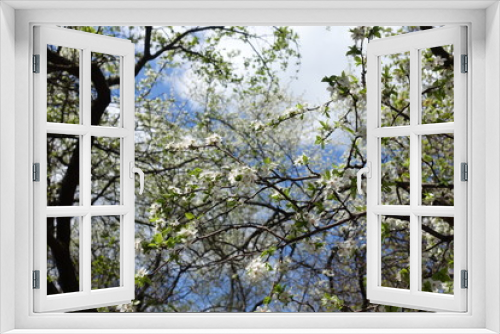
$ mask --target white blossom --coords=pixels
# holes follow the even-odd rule
[[[175,226],[174,227],[179,225],[180,224],[178,220],[179,219],[172,219],[168,220],[167,224],[171,226]]]
[[[344,87],[349,87],[350,83],[348,76],[344,75],[343,75],[339,77],[338,81],[339,85],[343,86]]]
[[[319,180],[315,182],[317,182],[325,186],[324,190],[325,196],[328,196],[334,194],[334,192],[338,192],[343,185],[344,185],[344,181],[343,179],[336,176],[334,176],[329,179],[323,177]]]
[[[346,178],[351,178],[355,176],[356,176],[356,171],[355,173],[354,169],[350,168],[345,170],[343,176]]]
[[[297,158],[294,162],[294,164],[298,166],[299,165],[305,165],[309,162],[309,158],[304,154],[303,154]]]
[[[168,189],[171,192],[175,194],[179,194],[178,195],[182,194],[182,191],[178,188],[173,186],[169,186]]]
[[[278,167],[278,164],[274,162],[270,162],[272,163],[267,163],[263,165],[260,169],[264,175],[268,175],[270,172]]]
[[[342,243],[339,244],[338,249],[338,255],[342,257],[348,257],[351,253],[351,251],[355,248],[356,244],[355,245],[355,240],[349,238]]]
[[[116,309],[120,312],[124,313],[125,312],[134,312],[134,309],[132,304],[130,303],[128,304],[120,304],[116,306]]]
[[[147,275],[149,275],[149,271],[146,268],[142,267],[137,271],[136,276],[136,277],[140,277],[139,278],[143,277]]]
[[[140,250],[141,246],[142,240],[141,238],[135,238],[135,250]]]
[[[255,132],[256,131],[262,131],[264,129],[265,125],[264,123],[258,120],[256,121],[251,122],[251,125]]]
[[[215,145],[220,144],[221,140],[221,138],[217,133],[216,135],[215,133],[210,136],[206,138],[205,137],[205,141],[206,145]]]
[[[195,146],[195,141],[193,138],[189,137],[183,137],[180,142],[174,143],[170,143],[166,145],[167,149],[172,150],[185,150],[196,147]]]
[[[322,269],[322,274],[328,277],[334,277],[335,275],[334,270],[332,269],[324,269],[323,271]]]
[[[251,282],[257,282],[263,279],[268,271],[265,264],[260,257],[253,259],[247,266],[246,269],[246,273],[248,277]]]
[[[159,211],[161,211],[161,204],[157,203],[159,202],[154,202],[150,207],[149,211],[149,215],[150,217],[154,217],[158,212]]]
[[[441,56],[437,55],[439,56],[436,56],[433,62],[434,66],[443,66],[445,63],[446,59],[441,57]]]
[[[190,224],[190,225],[182,227],[180,231],[177,232],[177,236],[179,236],[187,240],[187,241],[195,239],[197,236],[198,231],[193,224]]]
[[[216,171],[205,170],[200,174],[200,178],[203,179],[205,179],[207,181],[216,181],[221,175],[221,173]]]
[[[271,312],[271,311],[268,306],[269,305],[266,305],[262,306],[258,306],[255,311],[255,312],[262,313],[266,313]]]
[[[245,166],[246,167],[241,167],[233,169],[230,173],[229,172],[228,178],[231,184],[236,184],[241,183],[245,185],[248,185],[254,182],[258,179],[257,173],[255,169]]]

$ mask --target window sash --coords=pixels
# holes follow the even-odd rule
[[[40,270],[40,289],[34,289],[34,312],[70,311],[131,302],[134,296],[134,268],[135,264],[134,243],[134,180],[129,177],[130,162],[134,163],[134,138],[135,124],[134,95],[135,89],[134,66],[134,45],[129,41],[65,29],[41,26],[35,27],[34,44],[34,53],[40,55],[40,73],[33,74],[34,86],[34,162],[40,162],[40,181],[34,184],[34,270]],[[47,45],[56,45],[80,50],[80,102],[79,112],[80,124],[47,123]],[[80,291],[47,296],[47,217],[79,217],[79,273]],[[80,153],[79,183],[80,205],[70,206],[47,206],[47,154],[46,150],[47,134],[75,135],[79,137]],[[120,56],[120,125],[116,127],[91,126],[91,74],[90,69],[91,51]],[[120,215],[120,287],[92,290],[91,271],[92,216]],[[91,142],[92,136],[120,138],[120,205],[91,205]]]
[[[467,76],[460,72],[460,55],[467,53],[465,40],[466,27],[454,26],[412,33],[371,41],[368,47],[368,76],[367,117],[367,144],[368,160],[372,166],[372,175],[367,184],[367,295],[371,302],[423,310],[456,311],[463,312],[467,310],[467,289],[461,289],[460,270],[467,270],[467,225],[467,183],[460,180],[460,163],[467,162],[466,127],[466,118],[467,96],[466,90]],[[421,108],[420,49],[454,44],[454,123],[419,124],[419,115]],[[420,291],[422,278],[421,216],[431,216],[454,217],[454,295],[447,295]],[[420,205],[421,165],[421,134],[454,133],[454,207],[436,207]],[[410,126],[380,127],[380,75],[381,69],[379,56],[398,53],[410,51]],[[410,282],[410,290],[381,287],[381,218],[382,214],[400,214],[410,217]],[[381,137],[394,137],[407,135],[410,139],[410,205],[403,206],[379,205],[381,193]]]

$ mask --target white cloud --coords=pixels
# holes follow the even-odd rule
[[[293,73],[292,68],[281,75],[281,80],[289,84],[291,91],[297,95],[302,95],[304,99],[312,104],[317,104],[324,103],[329,97],[329,93],[326,91],[327,85],[321,81],[324,76],[329,76],[335,74],[339,74],[348,67],[347,59],[345,55],[349,46],[352,42],[348,31],[349,27],[333,27],[328,31],[324,26],[297,26],[292,28],[299,34],[300,40],[300,50],[302,58],[297,80],[290,81],[290,77]]]
[[[327,85],[321,82],[322,77],[340,73],[348,68],[348,63],[345,55],[351,42],[349,27],[341,26],[335,26],[327,30],[325,26],[293,26],[293,30],[299,34],[299,50],[301,54],[301,64],[298,68],[293,59],[286,71],[277,70],[281,85],[288,88],[292,95],[300,97],[311,105],[317,105],[326,102],[330,96],[326,89]],[[171,73],[167,79],[179,95],[189,101],[192,90],[192,86],[201,84],[192,82],[197,78],[187,64]],[[240,54],[231,61],[238,74],[245,74],[243,63],[244,59],[252,57],[254,53],[252,47],[236,39],[222,39],[218,46],[222,53],[226,54],[238,50]],[[269,27],[252,27],[252,31],[258,34],[271,34]],[[261,41],[255,44],[257,50],[265,42]],[[192,105],[198,105],[193,100]]]

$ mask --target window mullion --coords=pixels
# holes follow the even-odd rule
[[[90,132],[91,120],[91,54],[89,48],[83,49],[82,73],[82,78],[81,82],[83,87],[82,98],[83,124],[88,131],[82,137],[82,148],[80,153],[81,173],[82,182],[81,191],[83,206],[89,210],[82,218],[82,241],[81,245],[82,271],[80,277],[83,282],[83,291],[90,294],[91,288],[91,217],[90,213],[91,199],[91,134]]]
[[[411,129],[410,140],[410,207],[411,211],[410,218],[410,290],[413,294],[418,291],[421,274],[420,255],[420,218],[416,214],[414,209],[420,204],[420,139],[415,130],[419,122],[420,107],[419,98],[420,91],[419,58],[419,49],[410,49],[410,125]]]

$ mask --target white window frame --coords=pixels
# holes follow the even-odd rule
[[[39,1],[5,1],[0,4],[0,70],[0,199],[0,332],[15,330],[11,333],[43,333],[42,329],[60,329],[61,333],[76,333],[76,329],[88,329],[87,333],[107,333],[116,332],[139,333],[148,328],[158,329],[158,333],[247,332],[280,333],[284,332],[337,333],[415,333],[415,327],[422,333],[500,333],[500,281],[500,256],[494,256],[485,264],[485,254],[499,254],[500,231],[497,223],[500,219],[499,131],[500,87],[500,12],[497,1],[435,1],[430,2],[406,1],[402,2],[372,1],[323,1],[215,2],[159,2],[70,1],[61,2]],[[469,27],[470,57],[468,134],[470,158],[469,208],[468,212],[470,241],[468,248],[469,287],[468,291],[469,309],[466,313],[405,314],[104,314],[33,314],[33,293],[30,287],[32,263],[30,259],[32,240],[31,180],[32,128],[31,80],[30,65],[33,24],[87,25],[169,25],[214,24],[273,25],[402,25],[464,24]],[[131,8],[151,8],[135,10]]]
[[[461,270],[467,270],[467,239],[466,235],[467,219],[467,190],[469,183],[461,180],[460,169],[462,163],[467,163],[467,135],[466,126],[467,104],[467,74],[461,71],[461,55],[467,55],[466,27],[456,25],[374,40],[367,45],[367,65],[368,71],[367,86],[371,88],[367,93],[367,164],[371,165],[370,176],[367,182],[367,298],[374,303],[428,310],[455,311],[462,312],[467,310],[467,290],[461,287]],[[421,79],[421,50],[444,45],[454,45],[454,121],[445,123],[422,124]],[[454,267],[454,294],[422,292],[422,237],[421,218],[426,217],[454,217],[453,241]],[[428,206],[421,204],[421,168],[422,160],[421,135],[454,133],[453,147],[454,181],[454,206]],[[410,73],[410,121],[408,125],[394,126],[381,126],[381,75],[382,67],[380,57],[409,51]],[[409,251],[410,289],[400,289],[381,286],[382,263],[381,258],[381,219],[382,215],[409,216]],[[408,155],[410,159],[410,205],[382,205],[381,200],[381,138],[395,138],[399,136],[408,137],[410,145]]]
[[[35,163],[39,163],[39,181],[33,184],[34,217],[33,221],[34,239],[34,250],[33,269],[39,271],[39,288],[34,290],[34,312],[68,311],[128,303],[134,298],[135,286],[135,257],[134,250],[135,218],[134,173],[130,173],[135,161],[135,46],[127,40],[49,26],[35,26],[34,31],[34,52],[39,55],[39,73],[33,74],[34,143],[33,150]],[[47,44],[77,49],[80,54],[80,87],[79,124],[47,123]],[[47,266],[47,217],[76,217],[79,231],[79,278],[80,288],[78,292],[47,295]],[[47,206],[47,153],[46,146],[48,134],[57,134],[78,136],[80,149],[79,180],[81,197],[79,205],[69,206]],[[120,98],[120,118],[116,127],[91,125],[91,63],[92,51],[115,56],[119,58]],[[120,286],[103,289],[93,289],[91,285],[92,269],[91,261],[92,225],[92,216],[119,216],[119,280]],[[91,141],[93,137],[118,139],[120,143],[119,172],[120,197],[117,205],[91,205]]]

